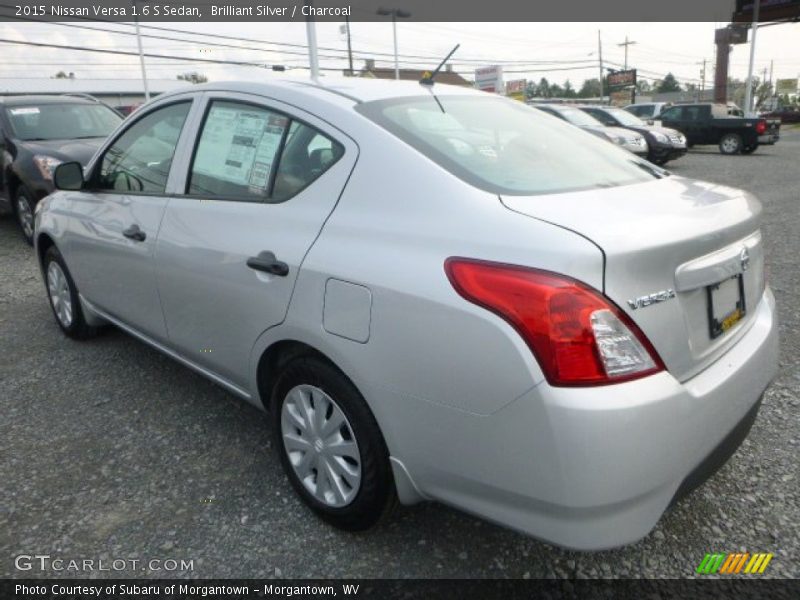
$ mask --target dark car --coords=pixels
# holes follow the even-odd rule
[[[755,151],[760,144],[775,144],[779,139],[780,120],[760,117],[750,118],[742,116],[741,110],[724,104],[702,103],[675,105],[663,112],[660,118],[662,124],[680,131],[686,136],[689,145],[717,145],[723,154],[749,154]]]
[[[760,116],[770,119],[779,119],[783,124],[800,123],[800,107],[786,107],[765,113]]]
[[[34,209],[37,202],[54,190],[52,178],[55,167],[63,162],[77,161],[85,166],[102,142],[123,119],[119,114],[104,104],[86,98],[70,96],[17,96],[0,98],[0,209],[10,210],[15,216],[26,240],[32,242]]]
[[[606,126],[621,127],[641,133],[645,138],[648,144],[649,150],[647,158],[650,162],[660,165],[685,155],[687,151],[686,139],[683,134],[675,130],[648,124],[624,109],[610,106],[581,106],[580,108],[596,118]]]
[[[612,127],[608,127],[589,114],[573,106],[563,105],[542,104],[533,106],[537,109],[557,117],[608,141],[628,150],[641,157],[646,157],[648,153],[648,146],[644,136],[628,129]]]

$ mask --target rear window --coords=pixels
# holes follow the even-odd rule
[[[456,176],[474,186],[493,193],[511,195],[530,195],[609,187],[648,181],[661,176],[661,172],[629,153],[570,124],[554,119],[518,102],[488,95],[484,96],[421,96],[369,102],[356,106],[357,110]]]

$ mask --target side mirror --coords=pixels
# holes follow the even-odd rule
[[[80,163],[76,162],[65,162],[56,167],[53,180],[56,188],[62,190],[76,191],[82,189],[84,183],[83,174],[83,169]]]

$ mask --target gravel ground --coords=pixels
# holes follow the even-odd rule
[[[297,500],[271,451],[272,439],[260,413],[194,373],[113,328],[88,343],[76,343],[62,336],[52,318],[31,250],[24,245],[10,218],[0,218],[0,483],[0,577],[53,576],[59,572],[15,571],[14,557],[20,554],[47,554],[68,559],[193,559],[194,571],[124,571],[119,576],[254,577],[688,577],[707,551],[775,552],[765,577],[797,577],[800,542],[800,495],[798,491],[798,411],[800,391],[800,267],[798,260],[800,221],[800,131],[794,131],[773,148],[763,148],[749,157],[724,157],[711,148],[696,151],[670,165],[675,173],[743,187],[757,193],[764,203],[767,259],[781,314],[782,354],[779,377],[767,393],[761,413],[747,441],[729,463],[704,486],[678,504],[646,539],[619,550],[592,554],[565,551],[432,503],[398,511],[381,528],[360,536],[342,533],[321,524]]]

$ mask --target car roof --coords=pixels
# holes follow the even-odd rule
[[[316,98],[323,101],[334,97],[345,98],[355,103],[359,103],[403,97],[412,97],[433,93],[437,95],[471,95],[484,96],[485,93],[470,88],[436,83],[432,86],[427,86],[411,81],[382,80],[354,77],[325,77],[315,81],[308,79],[270,79],[262,82],[244,81],[226,81],[196,85],[189,89],[183,88],[158,96],[162,98],[191,92],[214,91],[224,91],[265,95],[283,90]]]
[[[0,105],[11,106],[20,106],[48,104],[63,104],[67,103],[82,104],[98,104],[98,101],[94,101],[86,98],[68,95],[23,95],[19,96],[0,96]]]

